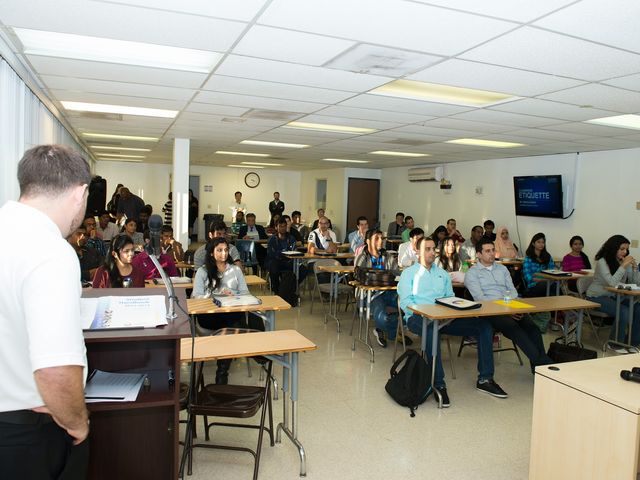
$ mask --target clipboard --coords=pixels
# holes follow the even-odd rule
[[[435,300],[436,304],[442,305],[451,308],[458,310],[466,310],[477,309],[481,307],[480,303],[468,300],[463,298],[453,296],[451,297],[447,297],[439,298]]]

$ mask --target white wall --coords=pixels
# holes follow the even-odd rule
[[[231,221],[231,212],[229,207],[234,201],[234,191],[243,192],[243,202],[247,204],[248,209],[256,214],[258,223],[266,223],[269,219],[268,203],[273,199],[273,191],[279,191],[286,208],[285,213],[289,213],[294,209],[298,209],[300,204],[300,180],[302,175],[298,172],[272,169],[257,170],[222,167],[191,166],[189,175],[200,176],[200,191],[195,193],[200,205],[199,226],[198,233],[202,236],[204,229],[203,214],[208,213],[221,213],[225,215],[225,222],[229,225]],[[161,209],[166,201],[170,186],[171,164],[150,164],[100,161],[96,163],[95,173],[107,179],[109,198],[118,183],[123,183],[134,193],[142,197],[145,202],[152,205],[155,213],[161,214]],[[260,185],[252,190],[244,184],[244,176],[250,171],[256,171],[261,177]],[[213,187],[212,192],[204,192],[205,184]]]
[[[585,251],[591,258],[609,236],[620,232],[631,240],[640,238],[638,221],[640,214],[635,203],[640,200],[638,181],[640,177],[640,149],[628,149],[567,155],[556,155],[455,163],[445,166],[445,178],[453,184],[452,190],[440,190],[438,182],[410,183],[407,179],[407,168],[382,169],[381,209],[388,222],[398,210],[413,216],[417,225],[430,232],[451,217],[456,217],[460,231],[467,237],[472,227],[490,217],[498,226],[507,225],[516,244],[526,248],[531,237],[538,232],[546,233],[549,252],[555,257],[561,257],[569,251],[568,240],[573,235],[581,235],[585,241]],[[555,219],[515,216],[512,176],[562,174],[565,192],[568,185],[575,188],[575,211],[569,219]],[[474,193],[477,186],[483,187],[483,194]]]

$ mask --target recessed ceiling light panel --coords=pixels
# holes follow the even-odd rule
[[[351,134],[367,134],[376,132],[378,130],[369,128],[345,126],[341,125],[300,122],[291,122],[283,126],[285,128],[301,129],[318,131]]]
[[[179,111],[171,110],[125,106],[119,105],[100,104],[68,101],[61,101],[61,103],[66,110],[71,111],[97,112],[104,113],[112,113],[119,114],[165,118],[175,118]]]
[[[269,155],[270,154],[258,153],[243,152],[229,151],[217,151],[214,153],[218,154],[229,155],[243,156],[258,157],[268,157]]]
[[[369,163],[369,161],[368,160],[364,160],[344,159],[330,158],[326,158],[321,160],[330,162],[347,163]]]
[[[133,141],[156,142],[160,139],[156,137],[135,136],[125,135],[111,134],[107,134],[88,132],[83,132],[81,135],[84,137],[92,138],[107,139],[117,139]]]
[[[496,141],[480,139],[466,138],[459,139],[451,140],[444,142],[446,143],[459,144],[464,145],[479,146],[495,148],[513,148],[517,147],[526,146],[526,144],[510,142]]]
[[[249,140],[245,140],[240,142],[240,144],[254,145],[263,146],[277,147],[288,148],[304,148],[309,147],[309,145],[301,144],[289,143],[275,142],[263,141]]]
[[[389,156],[406,157],[426,157],[431,155],[424,153],[400,152],[402,151],[400,151],[373,151],[368,153],[372,154]]]
[[[630,114],[616,116],[606,117],[588,120],[584,123],[591,123],[605,126],[638,130],[640,130],[640,115]]]

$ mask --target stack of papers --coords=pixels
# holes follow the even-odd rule
[[[211,298],[216,306],[221,307],[246,306],[249,305],[257,305],[261,304],[261,300],[254,296],[249,294],[244,295],[217,295]]]
[[[85,389],[85,399],[86,403],[106,402],[131,402],[136,400],[146,375],[139,373],[111,373],[98,370],[94,370],[88,380]]]
[[[81,319],[84,330],[143,328],[151,328],[167,324],[165,299],[164,295],[150,295],[146,296],[110,296],[94,298],[81,298]]]
[[[180,277],[170,277],[172,284],[184,284],[191,283],[192,279],[188,277],[184,276]],[[163,284],[165,283],[163,279],[161,278],[152,279],[155,284]]]

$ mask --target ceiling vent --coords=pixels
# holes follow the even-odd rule
[[[396,140],[392,140],[384,142],[384,143],[401,145],[412,146],[419,146],[429,144],[434,142],[426,142],[422,140],[406,139],[394,139]]]
[[[124,116],[121,114],[110,113],[92,112],[83,111],[78,114],[80,117],[90,119],[99,120],[122,121]]]
[[[302,114],[301,113],[284,111],[267,110],[259,109],[252,109],[242,115],[245,118],[249,118],[271,120],[286,122],[299,118]]]
[[[408,181],[413,182],[440,181],[443,177],[443,167],[421,167],[417,168],[410,168],[408,171]]]
[[[325,67],[349,71],[356,73],[376,75],[398,78],[423,69],[442,60],[442,58],[426,54],[367,44],[358,44],[324,65]]]

